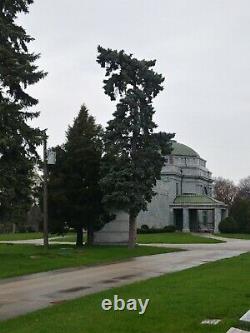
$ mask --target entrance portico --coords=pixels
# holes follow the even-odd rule
[[[181,195],[176,197],[173,204],[171,205],[172,219],[177,229],[184,232],[191,232],[189,231],[198,232],[219,232],[218,226],[221,220],[227,216],[227,206],[223,203],[213,198],[203,195],[189,194]]]

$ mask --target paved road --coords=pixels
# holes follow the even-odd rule
[[[190,244],[186,245],[180,244],[154,244],[158,246],[182,248],[187,250],[187,251],[134,258],[127,261],[113,264],[90,267],[58,270],[56,271],[35,274],[22,277],[0,280],[0,320],[2,320],[13,317],[46,307],[61,301],[71,299],[115,287],[150,278],[196,266],[209,262],[240,255],[242,253],[250,251],[250,241],[229,239],[226,243],[210,244]]]

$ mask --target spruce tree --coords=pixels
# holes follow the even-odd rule
[[[163,88],[162,84],[164,80],[161,74],[154,72],[152,68],[155,66],[156,60],[147,61],[134,58],[132,54],[127,55],[124,51],[118,51],[109,49],[105,49],[99,46],[97,61],[106,71],[106,78],[104,81],[104,90],[111,100],[119,100],[116,106],[116,110],[113,114],[113,119],[109,121],[104,136],[105,154],[103,158],[103,178],[101,183],[103,188],[104,194],[103,202],[109,210],[117,209],[121,209],[129,212],[129,247],[134,247],[136,243],[136,219],[140,211],[147,209],[147,205],[151,200],[154,194],[153,188],[157,181],[160,177],[161,169],[164,163],[164,154],[171,152],[171,144],[170,139],[175,135],[164,133],[153,133],[157,126],[152,119],[155,112],[152,104],[154,99]]]
[[[64,166],[62,171],[64,175],[64,188],[66,199],[66,210],[65,215],[69,226],[75,229],[77,234],[76,246],[82,246],[83,242],[82,235],[82,229],[86,227],[88,235],[87,240],[88,244],[92,244],[94,230],[100,225],[100,218],[102,211],[102,195],[99,184],[100,176],[100,165],[102,153],[102,139],[101,141],[102,130],[101,126],[97,125],[94,118],[90,115],[86,107],[83,104],[78,115],[75,119],[73,125],[69,127],[66,136],[67,138],[64,147],[65,155]]]
[[[27,87],[37,82],[47,74],[39,70],[35,63],[39,56],[39,54],[29,53],[27,45],[33,40],[22,27],[16,24],[17,14],[24,13],[28,13],[28,6],[33,3],[33,0],[17,0],[13,1],[3,0],[0,3],[0,200],[1,204],[0,215],[2,220],[17,221],[23,216],[29,207],[32,199],[31,193],[33,170],[34,164],[37,158],[36,150],[36,146],[40,144],[42,133],[38,128],[31,128],[29,121],[37,117],[39,113],[27,109],[37,104],[38,100],[31,96],[26,91]]]

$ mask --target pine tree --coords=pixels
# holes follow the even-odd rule
[[[129,212],[129,247],[135,246],[136,240],[136,219],[140,211],[147,209],[147,203],[150,202],[154,194],[153,188],[159,178],[164,161],[163,155],[171,152],[171,144],[170,139],[175,135],[164,133],[153,133],[157,126],[152,119],[155,111],[152,105],[153,100],[163,88],[162,84],[164,80],[163,75],[158,74],[152,70],[156,62],[155,60],[149,61],[135,59],[132,54],[127,55],[123,50],[119,52],[115,50],[105,49],[99,46],[97,61],[106,71],[106,78],[104,81],[104,90],[111,100],[120,99],[113,114],[114,118],[109,121],[104,135],[105,155],[103,158],[103,174],[102,185],[104,193],[103,203],[110,209],[121,209]]]
[[[39,55],[28,52],[27,46],[33,39],[26,32],[23,28],[15,23],[18,14],[23,13],[28,13],[28,6],[33,3],[33,0],[17,0],[13,1],[3,0],[0,3],[0,200],[1,204],[0,215],[3,220],[10,219],[15,221],[24,215],[31,203],[31,189],[34,164],[37,158],[36,150],[36,146],[40,144],[42,132],[37,128],[32,128],[27,122],[39,116],[39,112],[30,112],[27,108],[37,104],[38,100],[29,95],[25,90],[28,86],[34,84],[44,77],[46,73],[39,71],[35,63]]]
[[[102,153],[102,139],[101,141],[102,130],[101,126],[97,125],[94,118],[90,115],[86,107],[83,104],[78,115],[75,119],[73,125],[69,127],[66,136],[66,142],[60,151],[60,158],[55,169],[51,168],[51,173],[49,177],[49,205],[54,207],[49,210],[52,221],[59,222],[60,226],[65,220],[69,226],[75,229],[77,236],[77,240],[76,245],[79,247],[83,245],[83,228],[87,228],[87,243],[91,246],[93,239],[93,232],[101,224],[102,206],[101,202],[102,196],[99,184],[100,176],[100,165]]]

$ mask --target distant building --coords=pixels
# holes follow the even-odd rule
[[[173,141],[171,154],[165,157],[165,163],[161,173],[161,178],[157,183],[155,189],[156,195],[148,205],[148,210],[140,213],[137,219],[137,227],[162,228],[169,225],[175,225],[178,230],[186,232],[218,232],[218,226],[220,221],[227,216],[227,206],[223,203],[213,198],[213,182],[211,173],[206,167],[206,161],[200,157],[198,153],[191,148],[183,144]],[[116,219],[104,226],[104,228],[95,235],[96,242],[107,243],[111,241],[126,242],[128,235],[128,214],[124,212],[118,212]]]
[[[191,148],[183,144],[173,141],[172,149],[172,154],[165,157],[165,164],[161,173],[161,180],[158,181],[155,189],[156,195],[148,206],[148,211],[140,213],[138,217],[138,227],[145,225],[156,228],[162,228],[167,225],[175,225],[178,230],[199,232],[202,231],[218,231],[218,224],[227,214],[227,208],[225,204],[213,198],[213,185],[212,174],[206,167],[206,161],[200,157],[198,153]]]

